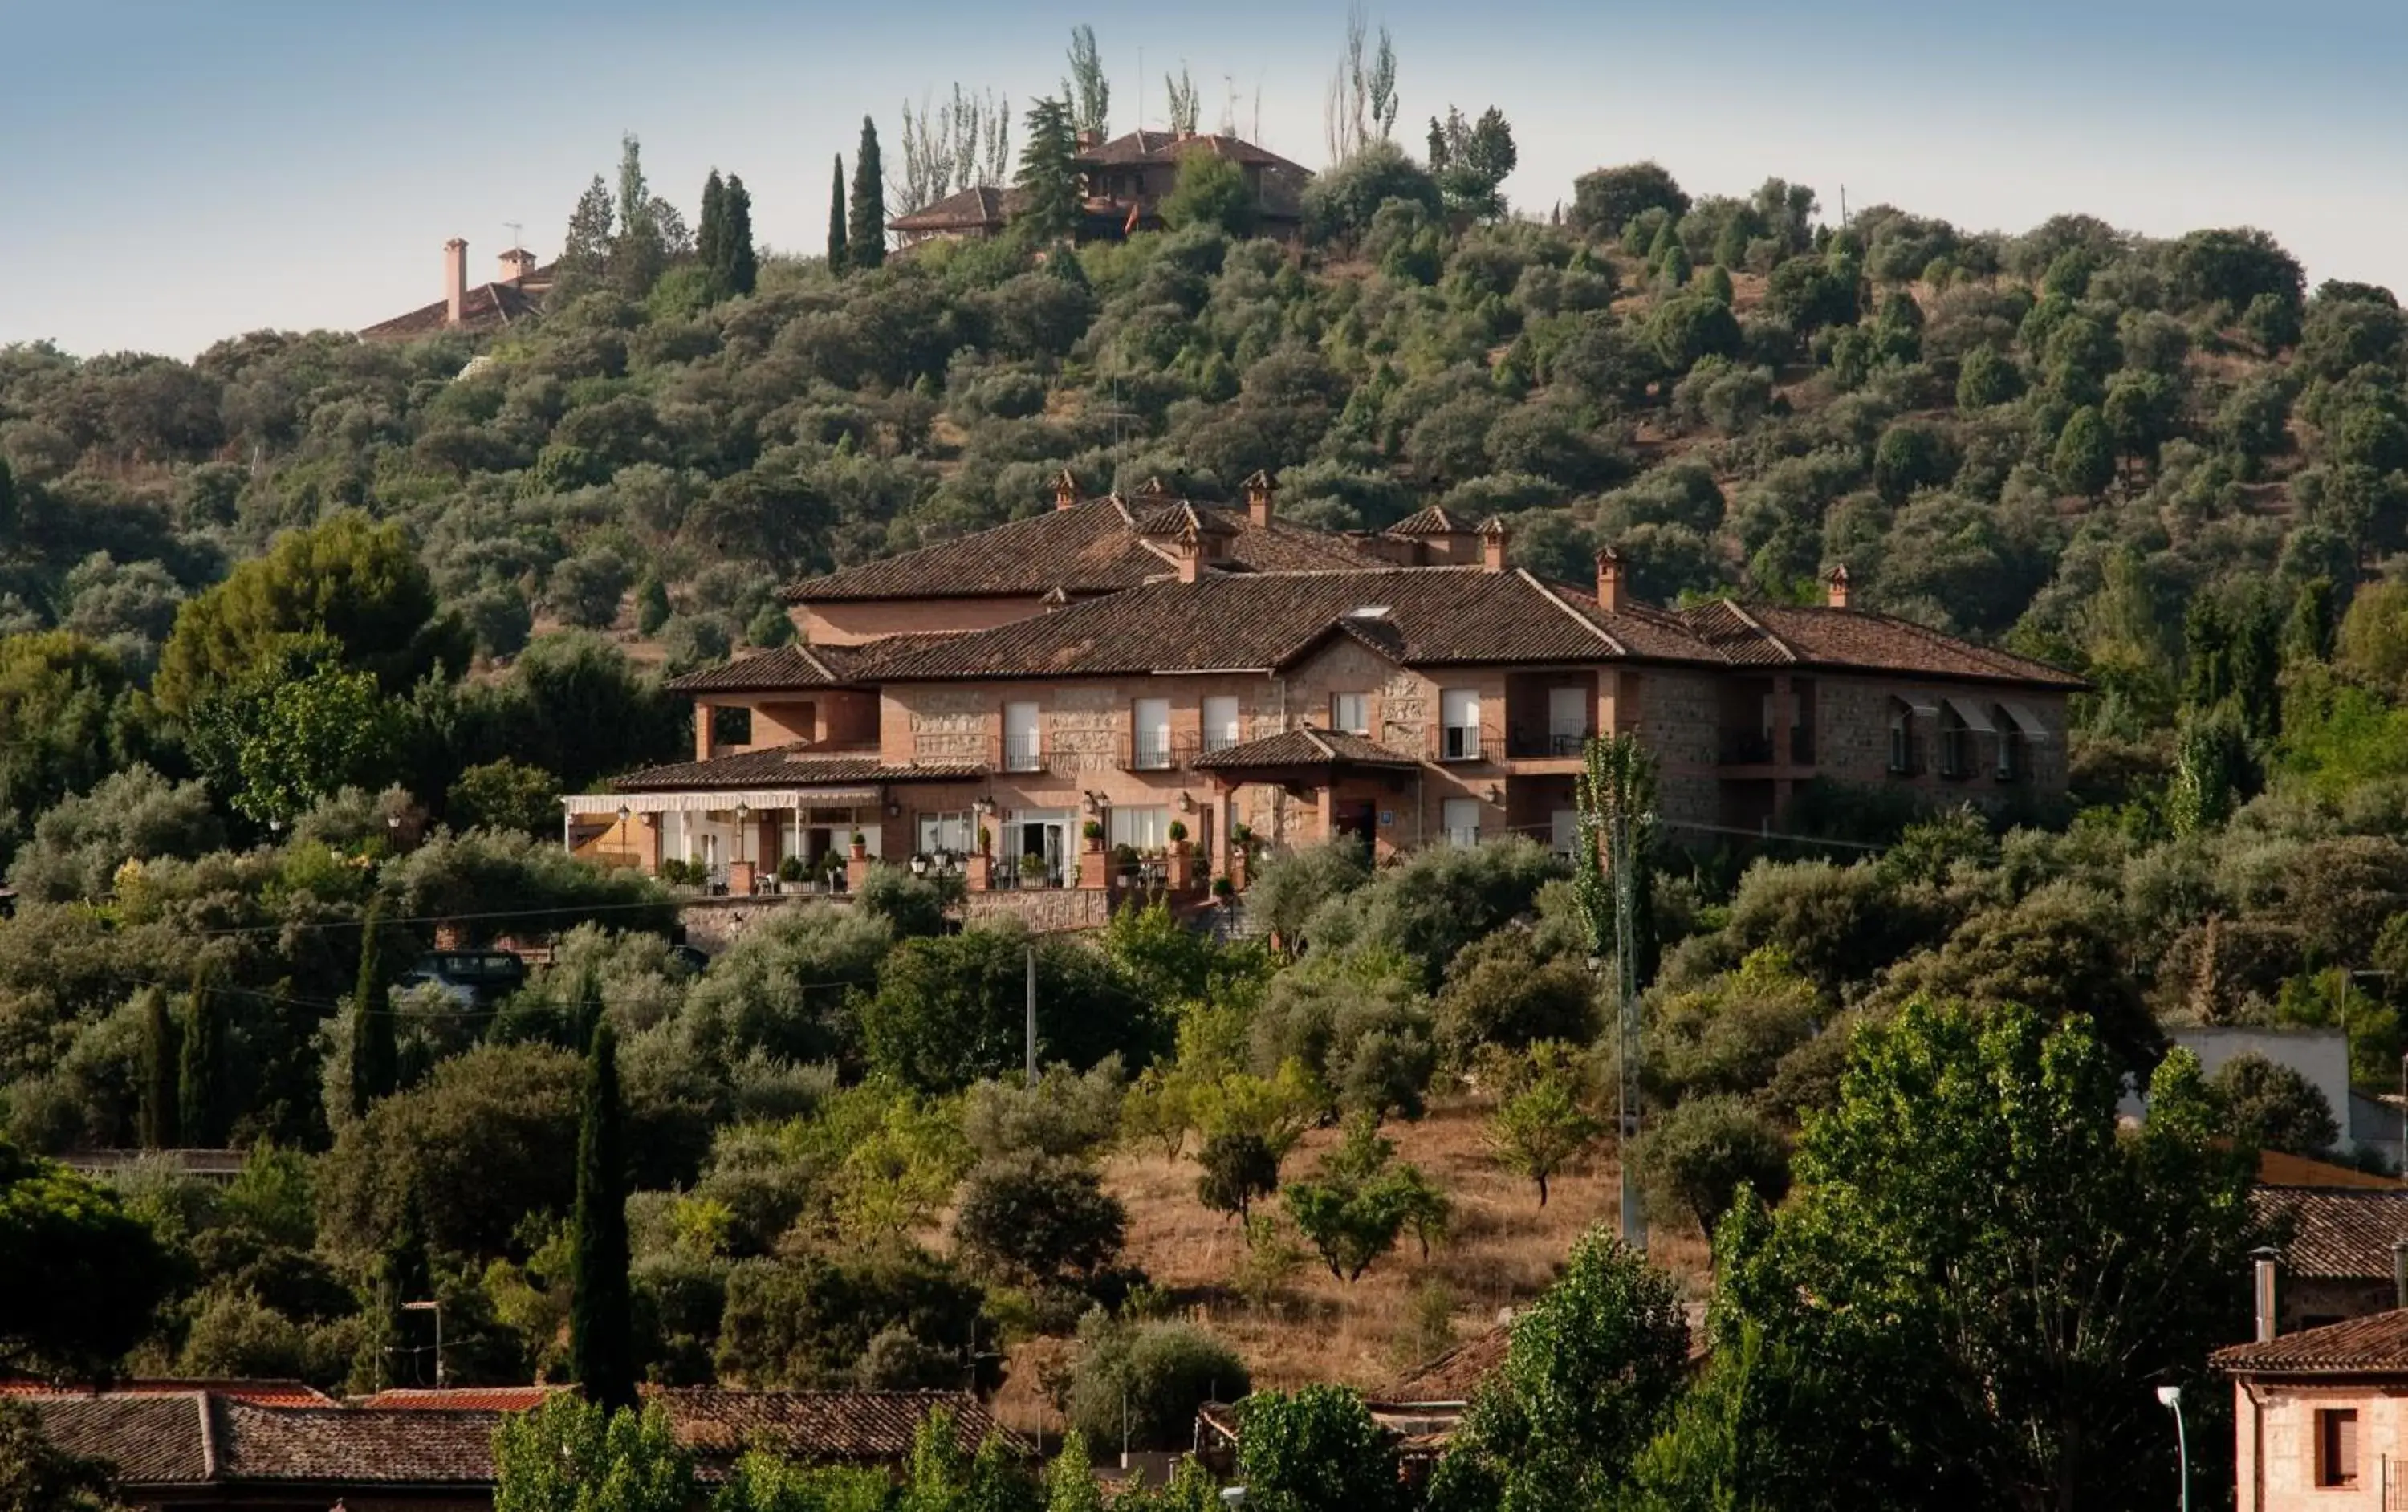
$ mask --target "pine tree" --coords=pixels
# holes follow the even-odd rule
[[[1076,156],[1076,140],[1068,106],[1057,100],[1041,97],[1031,106],[1025,118],[1025,137],[1016,182],[1024,200],[1017,219],[1040,240],[1069,235],[1077,227],[1081,205]]]
[[[211,968],[205,963],[195,969],[189,995],[179,1065],[179,1120],[182,1137],[195,1148],[217,1148],[225,1138],[221,1101],[220,1031]]]
[[[719,171],[714,166],[708,175],[702,193],[699,222],[696,233],[696,255],[703,267],[718,284],[725,264],[725,188]],[[713,292],[722,294],[730,292],[721,283]]]
[[[154,1149],[178,1148],[179,1105],[177,1036],[165,992],[156,988],[144,989],[141,1001],[144,1033],[139,1139],[144,1148]]]
[[[354,1119],[365,1117],[373,1103],[395,1091],[398,1077],[398,1054],[389,989],[383,974],[380,949],[380,905],[372,904],[363,923],[360,964],[351,1007],[349,1069],[350,1112]]]
[[[848,256],[853,266],[868,270],[882,265],[885,257],[884,193],[879,145],[874,120],[865,115],[853,181],[848,233]]]
[[[835,156],[827,240],[827,262],[831,273],[840,276],[848,269],[847,223],[844,172],[841,154]]]
[[[614,1032],[606,1020],[595,1026],[589,1050],[579,1144],[571,1269],[570,1371],[588,1401],[614,1410],[636,1405],[629,1274],[630,1244],[625,1220],[626,1173]]]
[[[727,292],[737,295],[750,295],[757,286],[758,260],[752,233],[750,194],[739,176],[730,174],[724,189],[721,265]]]

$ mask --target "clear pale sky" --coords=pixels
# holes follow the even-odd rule
[[[528,246],[549,258],[583,182],[614,167],[621,132],[638,133],[653,185],[692,213],[710,166],[740,172],[754,194],[756,231],[770,246],[814,252],[824,241],[831,154],[852,156],[862,114],[876,115],[892,165],[901,102],[962,84],[1005,92],[1015,109],[1058,86],[1068,28],[1093,22],[1114,82],[1113,129],[1163,121],[1165,72],[1184,62],[1201,87],[1208,127],[1234,93],[1241,132],[1259,116],[1265,144],[1312,167],[1324,164],[1323,92],[1343,38],[1340,0],[1098,9],[1090,4],[802,3],[372,0],[0,0],[0,48],[12,61],[0,99],[0,343],[49,337],[81,354],[133,348],[189,356],[217,338],[257,328],[358,327],[440,297],[438,247],[460,235],[484,275],[520,221]],[[2030,0],[2013,6],[1916,0],[1443,5],[1410,0],[1372,10],[1397,41],[1405,143],[1418,153],[1427,116],[1448,105],[1503,107],[1522,147],[1514,202],[1543,210],[1587,167],[1653,156],[1694,193],[1743,193],[1775,173],[1818,189],[1827,213],[1885,201],[1976,228],[2021,229],[2057,210],[2081,210],[2157,235],[2207,224],[2261,224],[2324,277],[2408,285],[2408,94],[2396,82],[2408,45],[2408,7],[2396,0],[2298,0],[2278,8],[2231,0]]]

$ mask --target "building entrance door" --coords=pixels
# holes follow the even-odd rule
[[[1005,853],[1015,869],[1015,881],[1039,880],[1048,885],[1060,885],[1063,880],[1069,817],[1060,813],[1026,811],[1002,827]]]
[[[1345,835],[1354,837],[1368,847],[1375,843],[1377,825],[1376,803],[1370,800],[1333,802],[1331,826],[1333,836]]]

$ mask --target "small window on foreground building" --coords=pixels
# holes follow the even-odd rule
[[[2316,1486],[2329,1488],[2356,1487],[2358,1483],[2358,1413],[2355,1408],[2320,1410],[2315,1413],[2316,1437]]]

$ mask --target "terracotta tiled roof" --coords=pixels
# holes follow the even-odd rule
[[[1162,581],[974,634],[884,663],[881,676],[890,681],[1001,677],[1132,675],[1150,671],[1267,670],[1286,665],[1327,635],[1350,633],[1349,620],[1358,621],[1359,637],[1406,664],[1594,662],[1619,654],[1604,628],[1523,572],[1488,573],[1479,568],[1388,568],[1377,570],[1206,577],[1193,583]]]
[[[333,1398],[304,1381],[276,1378],[136,1378],[113,1381],[98,1388],[65,1386],[32,1378],[0,1379],[0,1397],[59,1397],[187,1395],[203,1390],[219,1396],[262,1405],[332,1408],[341,1405]]]
[[[418,1411],[349,1409],[312,1411],[267,1408],[223,1401],[215,1404],[220,1480],[395,1485],[490,1485],[494,1478],[493,1438],[504,1414],[476,1410]]]
[[[754,1391],[710,1388],[647,1390],[646,1399],[666,1407],[678,1440],[694,1451],[705,1476],[730,1463],[750,1448],[762,1448],[789,1458],[810,1461],[898,1462],[908,1457],[918,1427],[936,1410],[952,1414],[960,1441],[973,1447],[1000,1430],[984,1404],[971,1393],[953,1391]],[[1015,1435],[1004,1434],[1007,1443],[1024,1448]]]
[[[912,632],[894,635],[858,645],[792,645],[681,676],[664,684],[671,692],[759,692],[860,685],[873,678],[882,661],[945,642],[961,632]]]
[[[1394,751],[1364,736],[1307,726],[1261,737],[1199,755],[1192,764],[1200,769],[1229,769],[1348,764],[1385,767],[1413,767],[1418,759]]]
[[[402,1409],[415,1411],[473,1411],[515,1412],[532,1410],[555,1394],[575,1389],[567,1386],[528,1385],[432,1389],[388,1389],[363,1399],[356,1405],[365,1408]]]
[[[2268,1342],[2230,1346],[2213,1352],[2210,1362],[2229,1373],[2280,1376],[2336,1376],[2408,1372],[2408,1310],[2390,1310],[2284,1335]]]
[[[1225,134],[1198,133],[1182,137],[1171,132],[1142,130],[1124,135],[1080,152],[1079,162],[1100,165],[1123,166],[1152,163],[1174,163],[1189,152],[1203,151],[1243,164],[1252,164],[1308,175],[1310,170],[1255,145]]]
[[[112,1462],[119,1482],[145,1485],[203,1484],[211,1478],[213,1469],[202,1426],[207,1399],[199,1392],[159,1395],[40,1396],[32,1402],[46,1437],[64,1451]]]
[[[110,1461],[122,1484],[167,1486],[221,1483],[306,1483],[315,1485],[491,1486],[494,1478],[492,1438],[501,1414],[473,1411],[413,1412],[324,1406],[309,1408],[271,1407],[198,1391],[159,1395],[115,1394],[33,1398],[47,1437],[72,1452]]]
[[[2284,1251],[2284,1266],[2292,1275],[2317,1278],[2386,1280],[2393,1277],[2392,1244],[2408,1236],[2408,1189],[2383,1191],[2259,1186],[2251,1192],[2252,1208],[2262,1222],[2288,1222],[2292,1235]]]
[[[1450,1349],[1434,1360],[1398,1378],[1385,1394],[1400,1401],[1468,1401],[1504,1363],[1511,1340],[1511,1326],[1499,1324]]]
[[[994,186],[976,186],[960,190],[920,209],[887,221],[887,229],[898,232],[928,232],[1002,227],[1026,196],[1019,191]]]
[[[538,269],[519,283],[491,282],[469,287],[464,292],[460,329],[478,333],[505,327],[537,314],[551,285],[551,267]],[[438,301],[362,330],[358,335],[368,340],[411,339],[452,329],[448,319],[448,300]]]
[[[1175,563],[1164,550],[1148,546],[1139,516],[1122,500],[1109,496],[1042,513],[949,541],[863,563],[798,583],[783,593],[788,603],[925,598],[1039,596],[1057,588],[1076,598],[1117,592],[1171,573]],[[1212,520],[1211,533],[1229,537],[1226,556],[1207,565],[1219,573],[1340,569],[1375,565],[1378,560],[1336,536],[1275,521],[1267,528],[1254,526],[1243,511],[1193,504],[1198,521]],[[1166,499],[1145,510],[1148,524],[1163,518],[1176,501]],[[1180,528],[1171,522],[1159,547]]]
[[[613,785],[616,790],[628,792],[673,789],[737,789],[840,784],[855,785],[927,780],[957,780],[983,776],[986,766],[977,762],[888,763],[873,755],[813,754],[815,748],[805,742],[713,758],[709,761],[673,763],[642,770],[618,778]]]
[[[1863,610],[1721,602],[1685,612],[1682,617],[1696,633],[1737,663],[1820,665],[1908,673],[1971,680],[2003,681],[2078,692],[2087,685],[2080,678],[2046,663],[1973,644],[1896,617]]]
[[[1471,523],[1454,517],[1440,506],[1433,505],[1426,507],[1391,526],[1383,534],[1394,536],[1413,538],[1442,535],[1472,535],[1476,529]]]

